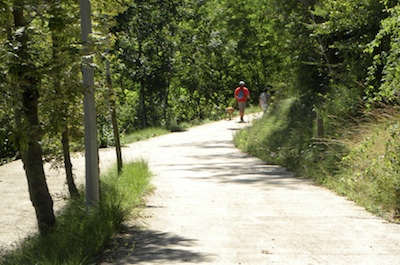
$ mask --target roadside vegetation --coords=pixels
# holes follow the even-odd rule
[[[283,165],[300,177],[309,178],[316,183],[331,189],[355,202],[375,214],[393,222],[400,222],[400,109],[396,106],[387,106],[360,114],[357,123],[353,117],[332,117],[324,122],[330,127],[323,138],[318,138],[316,125],[315,114],[312,109],[300,104],[301,100],[297,98],[293,98],[273,103],[268,114],[254,123],[252,127],[238,132],[235,136],[235,144],[242,150],[260,158],[268,163]]]
[[[153,190],[150,184],[151,173],[147,165],[144,161],[139,161],[125,164],[122,174],[118,176],[115,168],[111,169],[101,177],[101,202],[99,207],[87,210],[85,204],[84,196],[69,200],[67,204],[62,211],[57,214],[57,223],[51,234],[44,236],[37,234],[32,235],[17,245],[15,249],[4,253],[3,257],[0,258],[0,264],[5,265],[34,264],[47,265],[68,264],[72,265],[81,264],[90,264],[94,256],[101,251],[112,236],[121,231],[125,221],[138,215],[144,203],[144,196]]]
[[[122,134],[121,137],[121,144],[124,145],[147,139],[158,136],[166,134],[172,132],[168,130],[163,128],[157,127],[153,128],[149,128],[140,130],[136,132],[134,132],[127,134]]]

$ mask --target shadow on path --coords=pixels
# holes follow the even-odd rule
[[[169,264],[178,261],[196,263],[207,262],[211,258],[205,254],[197,253],[190,250],[190,248],[196,246],[196,240],[186,238],[170,233],[151,230],[142,230],[137,227],[127,227],[125,231],[117,236],[108,246],[106,246],[107,251],[99,258],[102,262],[95,263],[100,265],[113,264],[134,264],[142,262],[150,264]]]

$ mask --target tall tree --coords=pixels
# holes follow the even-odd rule
[[[324,40],[325,44],[324,50],[331,61],[325,60],[324,64],[330,67],[329,78],[329,91],[326,91],[325,96],[326,106],[330,112],[336,114],[353,112],[358,109],[359,103],[366,95],[366,80],[368,73],[368,66],[371,65],[374,55],[364,52],[368,44],[372,41],[379,30],[380,21],[387,16],[382,1],[367,0],[335,1],[322,1],[316,5],[314,13],[318,19],[312,28],[313,35]]]
[[[39,89],[40,77],[36,68],[31,59],[31,55],[29,51],[30,32],[29,31],[30,26],[26,17],[26,2],[23,0],[15,0],[13,6],[13,13],[15,30],[14,35],[14,47],[17,61],[13,63],[11,72],[15,75],[17,83],[17,96],[22,102],[21,107],[16,110],[16,125],[20,137],[19,142],[21,155],[28,183],[30,198],[35,209],[39,230],[41,234],[45,234],[49,233],[56,222],[53,209],[53,201],[50,195],[46,181],[43,167],[42,150],[40,143],[42,135],[41,125],[39,121],[38,112]]]
[[[180,17],[176,10],[180,4],[181,0],[169,1],[162,1],[154,0],[152,1],[137,1],[131,2],[127,10],[119,15],[117,19],[118,23],[114,30],[118,37],[117,46],[117,50],[121,51],[120,56],[121,61],[126,65],[129,70],[124,76],[133,81],[134,89],[139,92],[140,98],[140,115],[141,127],[153,126],[159,124],[165,111],[162,109],[166,100],[172,72],[172,60],[174,53],[174,48],[173,37],[176,25],[176,19]]]

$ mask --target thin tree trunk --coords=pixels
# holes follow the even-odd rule
[[[115,101],[111,101],[110,104],[112,105],[111,110],[111,118],[115,143],[116,152],[117,162],[118,173],[121,173],[122,171],[123,165],[122,156],[120,139],[119,134],[118,124],[116,111],[115,106]]]
[[[66,173],[66,179],[68,187],[69,192],[71,197],[78,197],[79,193],[74,181],[72,167],[70,152],[69,135],[69,131],[67,125],[62,133],[62,138],[61,140],[63,149],[64,165]]]
[[[18,78],[19,88],[22,94],[22,104],[21,119],[16,119],[17,127],[21,134],[24,141],[20,141],[20,150],[23,163],[27,178],[29,190],[30,198],[35,209],[40,234],[44,235],[50,232],[51,228],[56,224],[53,208],[53,201],[49,192],[43,167],[42,153],[42,149],[39,143],[41,139],[41,130],[38,115],[38,101],[39,97],[38,84],[39,80],[34,72],[35,70],[33,66],[27,64],[29,56],[27,49],[28,36],[25,30],[21,35],[16,36],[21,45],[17,52],[19,60],[19,64],[14,65],[16,74]],[[28,27],[24,15],[24,0],[15,0],[13,12],[15,27],[19,29]]]
[[[141,81],[140,96],[140,101],[142,116],[142,124],[143,128],[147,128],[148,124],[147,117],[147,111],[145,99],[145,94],[144,81]]]
[[[63,60],[60,58],[62,41],[60,37],[61,31],[64,30],[63,22],[62,17],[61,10],[57,3],[53,1],[49,1],[51,9],[50,10],[52,17],[49,21],[49,28],[51,32],[52,42],[52,47],[53,61],[57,62],[61,62]],[[74,181],[70,153],[70,146],[68,124],[68,119],[60,119],[64,124],[60,127],[64,129],[62,130],[61,140],[63,151],[63,156],[66,175],[66,179],[69,191],[71,197],[76,197],[80,195]],[[62,76],[60,73],[61,70],[54,70],[58,72],[53,72],[54,84],[54,89],[58,91],[56,95],[63,95],[61,86],[61,82]],[[66,117],[68,112],[68,107],[67,103],[63,103],[62,106],[57,106],[59,107],[57,112],[60,117]],[[62,67],[56,67],[56,69],[62,69]]]
[[[163,106],[163,117],[165,121],[168,121],[168,115],[169,101],[168,103],[169,94],[170,88],[169,90],[170,85],[170,81],[168,81],[166,85],[165,96],[164,95]]]
[[[116,111],[116,105],[115,94],[112,87],[112,82],[109,67],[109,63],[107,59],[106,64],[106,80],[109,90],[110,103],[111,121],[113,129],[113,134],[115,142],[116,153],[117,163],[117,167],[118,173],[122,172],[123,165],[121,148],[120,137],[119,133],[117,116]]]

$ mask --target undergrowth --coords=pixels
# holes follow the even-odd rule
[[[400,113],[398,108],[390,107],[386,107],[382,109],[370,112],[366,120],[354,126],[354,130],[343,141],[344,145],[348,148],[349,152],[342,157],[340,170],[337,174],[331,177],[328,186],[334,189],[339,193],[345,195],[370,211],[391,221],[399,222],[400,212]]]
[[[130,164],[126,164],[121,175],[117,177],[115,168],[101,176],[101,199],[99,207],[87,210],[85,205],[84,196],[77,199],[71,199],[61,212],[57,214],[57,224],[53,231],[47,236],[34,235],[26,239],[15,249],[7,252],[0,261],[1,265],[34,264],[42,265],[73,264],[88,264],[91,260],[103,247],[112,236],[121,230],[123,222],[132,216],[135,212],[144,203],[142,197],[151,190],[150,181],[151,174],[146,163],[142,161],[138,161]]]
[[[309,178],[319,184],[334,190],[341,195],[345,196],[377,215],[391,221],[398,222],[400,218],[400,112],[399,108],[387,106],[378,110],[370,111],[366,115],[355,118],[331,117],[325,119],[325,125],[329,129],[324,138],[315,139],[315,116],[311,109],[302,104],[303,100],[298,98],[291,98],[271,106],[269,113],[250,127],[237,133],[234,140],[237,147],[271,164],[278,164],[286,167],[298,176]]]

